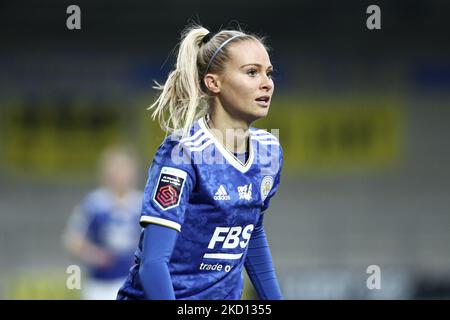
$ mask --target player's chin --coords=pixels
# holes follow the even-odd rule
[[[268,114],[270,106],[270,104],[266,105],[267,106],[262,106],[258,104],[257,104],[254,110],[253,109],[253,113],[256,118],[256,119],[260,119],[266,117]]]

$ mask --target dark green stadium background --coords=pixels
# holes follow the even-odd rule
[[[72,262],[61,244],[62,231],[72,208],[84,194],[96,186],[97,159],[102,148],[114,144],[125,144],[137,150],[140,160],[140,187],[145,183],[147,169],[154,153],[164,135],[146,110],[156,95],[151,88],[153,80],[163,81],[174,62],[174,50],[183,28],[191,21],[199,22],[213,31],[239,24],[246,30],[267,36],[275,72],[276,89],[269,116],[255,125],[268,130],[278,130],[285,157],[281,186],[266,219],[266,228],[283,293],[287,299],[379,299],[450,298],[450,248],[450,145],[450,54],[448,16],[450,5],[444,1],[327,1],[244,1],[209,2],[171,0],[167,1],[78,1],[82,14],[82,30],[69,31],[66,27],[68,1],[17,1],[0,4],[0,299],[71,299],[79,297],[79,292],[65,289],[66,269]],[[371,3],[381,7],[381,30],[368,30],[366,9]],[[369,290],[366,284],[370,264],[381,267],[382,285],[381,290]],[[245,298],[255,297],[248,282]]]

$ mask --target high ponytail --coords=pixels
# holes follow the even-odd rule
[[[215,34],[207,41],[202,41],[209,32],[206,28],[195,25],[188,28],[183,32],[175,68],[169,75],[164,85],[156,84],[155,89],[161,90],[159,97],[148,109],[153,110],[152,118],[158,120],[162,129],[168,133],[176,132],[183,136],[187,135],[195,119],[208,112],[208,91],[203,82],[203,77],[208,73],[222,73],[225,65],[231,58],[227,49],[229,42],[237,42],[251,40],[261,42],[264,46],[264,39],[255,35],[247,34],[239,30],[223,30]]]
[[[171,133],[178,130],[182,130],[182,134],[186,135],[199,112],[198,109],[205,109],[206,105],[201,91],[197,63],[197,59],[203,37],[209,33],[208,29],[201,27],[195,26],[186,30],[183,34],[179,49],[175,70],[170,73],[164,85],[157,84],[154,88],[162,91],[158,98],[148,109],[153,110],[152,117],[158,120],[162,129],[168,133]]]

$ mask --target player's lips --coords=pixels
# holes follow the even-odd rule
[[[261,106],[265,107],[269,106],[271,98],[271,96],[267,95],[263,95],[265,96],[261,96],[255,99],[256,103]]]

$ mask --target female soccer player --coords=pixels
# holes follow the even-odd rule
[[[261,299],[282,299],[263,225],[264,212],[278,187],[282,161],[282,152],[277,138],[268,132],[250,127],[253,122],[267,115],[274,88],[270,58],[261,38],[238,31],[223,30],[213,35],[204,27],[192,26],[184,32],[179,50],[175,69],[169,75],[164,85],[157,87],[163,91],[151,107],[154,118],[158,118],[162,127],[170,134],[159,147],[150,168],[145,190],[140,224],[145,228],[142,232],[134,266],[118,294],[118,299],[240,299],[243,286],[243,265]]]
[[[127,277],[129,269],[133,266],[134,254],[141,230],[138,224],[142,200],[142,191],[135,188],[137,168],[136,156],[124,147],[111,147],[103,151],[100,161],[100,167],[102,182],[101,186],[90,192],[74,210],[68,222],[63,239],[66,247],[73,257],[83,264],[86,274],[82,287],[81,298],[88,300],[111,300],[116,298],[117,292]]]

